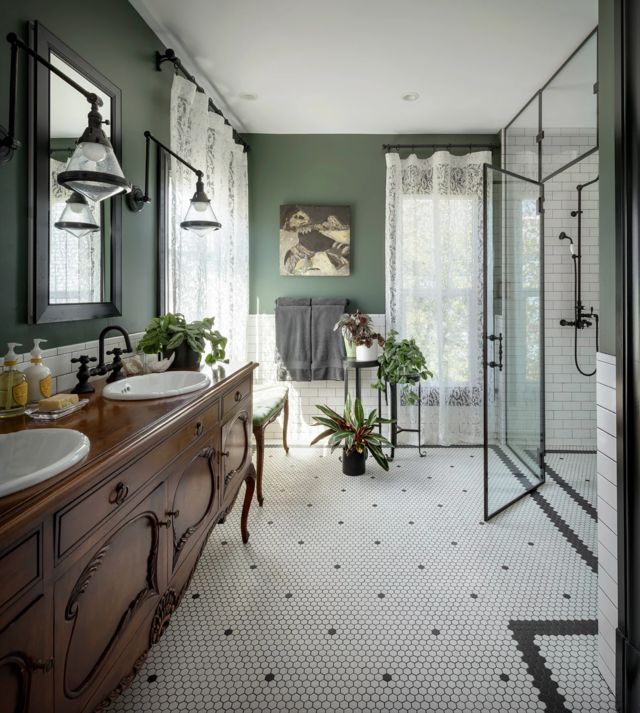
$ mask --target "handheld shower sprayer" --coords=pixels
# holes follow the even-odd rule
[[[569,241],[569,246],[572,257],[577,257],[576,255],[574,243],[572,238],[563,231],[559,234],[559,240],[565,240],[565,239]]]

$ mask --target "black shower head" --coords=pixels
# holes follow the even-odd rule
[[[570,244],[573,244],[573,239],[569,236],[563,231],[559,234],[559,240],[563,240],[565,239],[569,240]]]

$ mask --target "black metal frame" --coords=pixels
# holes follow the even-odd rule
[[[382,149],[386,152],[403,150],[430,149],[434,151],[439,150],[446,150],[451,152],[454,149],[469,149],[469,153],[473,150],[495,150],[500,148],[499,143],[488,144],[468,143],[450,143],[446,144],[432,143],[418,143],[414,144],[383,144]]]
[[[534,475],[539,481],[507,503],[491,513],[489,511],[489,452],[490,448],[488,431],[489,417],[489,388],[488,369],[504,365],[501,358],[497,364],[495,360],[489,361],[488,344],[491,340],[493,345],[498,341],[501,350],[503,341],[493,335],[493,324],[489,335],[488,312],[488,292],[484,288],[483,293],[483,462],[484,466],[483,479],[484,486],[483,511],[485,521],[489,520],[535,490],[546,481],[546,477],[542,455],[539,463],[540,473]],[[487,285],[488,263],[488,248],[490,238],[488,220],[489,190],[489,171],[529,183],[538,187],[540,191],[540,209],[544,203],[544,183],[486,163],[483,166],[483,274],[484,284]],[[540,318],[540,454],[544,453],[545,439],[544,404],[544,336],[544,318]],[[544,227],[543,212],[540,212],[540,243],[541,247],[540,268],[540,289],[541,311],[544,304]],[[516,451],[511,450],[514,456],[530,470],[530,465],[521,459]],[[503,319],[507,304],[503,299]],[[507,400],[505,387],[505,405]],[[510,336],[506,333],[504,339]],[[508,416],[504,421],[508,423]],[[506,329],[506,320],[503,328]]]
[[[630,713],[640,710],[640,568],[640,459],[638,436],[640,429],[640,345],[638,338],[640,327],[640,259],[639,238],[640,212],[640,118],[637,107],[640,101],[640,48],[636,39],[640,28],[640,5],[633,0],[615,0],[615,40],[614,45],[616,74],[615,119],[616,241],[616,362],[617,438],[618,593],[618,623],[616,640],[616,697],[619,710]]]
[[[109,200],[109,215],[110,236],[102,236],[103,251],[110,250],[110,299],[104,302],[56,304],[49,304],[49,132],[50,71],[64,79],[90,101],[96,96],[65,77],[61,71],[42,58],[52,52],[73,67],[110,99],[111,108],[110,123],[111,142],[117,159],[121,161],[122,130],[121,111],[121,90],[95,68],[39,23],[30,23],[30,42],[33,48],[28,48],[28,53],[34,60],[30,67],[29,119],[29,216],[29,266],[28,313],[29,323],[50,323],[110,317],[122,314],[122,201]],[[107,209],[101,203],[101,212]]]
[[[197,91],[204,93],[203,87],[198,84],[196,77],[185,68],[182,62],[176,55],[174,50],[169,48],[163,54],[156,50],[155,57],[155,65],[157,71],[161,71],[163,62],[169,62],[173,65],[176,72],[180,72],[185,78],[195,84]],[[250,146],[240,135],[221,111],[209,96],[208,100],[209,106],[209,110],[223,118],[225,124],[232,127],[232,134],[236,143],[243,146],[245,152],[250,151]]]

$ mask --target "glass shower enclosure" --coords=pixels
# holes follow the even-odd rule
[[[545,480],[544,315],[544,211],[545,183],[597,150],[597,33],[595,29],[502,132],[502,154],[501,169],[486,163],[483,176],[484,206],[483,216],[484,262],[484,518],[488,520],[543,484]],[[581,139],[573,143],[566,140],[567,134]]]

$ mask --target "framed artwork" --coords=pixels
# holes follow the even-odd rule
[[[280,210],[280,274],[286,276],[349,276],[350,270],[351,206],[321,206],[296,204],[298,205],[281,205]]]

